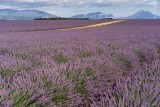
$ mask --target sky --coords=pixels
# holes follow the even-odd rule
[[[23,10],[30,9],[40,10],[56,15],[63,17],[68,17],[79,14],[84,14],[94,12],[102,12],[106,14],[112,14],[116,17],[124,17],[129,16],[141,10],[149,11],[155,14],[160,15],[160,0],[0,0],[0,9],[12,9]]]

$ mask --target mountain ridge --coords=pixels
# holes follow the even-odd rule
[[[43,11],[37,10],[22,10],[6,9],[0,9],[0,20],[32,20],[38,18],[58,18],[58,16],[54,15],[51,14]],[[97,19],[113,18],[116,19],[160,19],[160,16],[156,15],[149,11],[139,10],[141,11],[139,11],[132,15],[127,17],[115,17],[111,14],[107,14],[100,12],[95,12],[84,14],[80,14],[69,17],[70,18],[80,18]]]
[[[0,9],[0,19],[9,20],[32,20],[36,18],[48,18],[53,17],[57,17],[59,16],[53,15],[51,14],[43,11],[37,10],[21,10],[7,9]]]
[[[93,13],[81,14],[76,15],[69,17],[72,18],[83,18],[96,19],[110,18],[111,18],[115,17],[111,14],[105,14],[101,12],[91,12]]]
[[[143,10],[139,11],[132,15],[126,18],[133,19],[159,19],[160,17],[160,16],[156,15],[149,11],[146,11]]]

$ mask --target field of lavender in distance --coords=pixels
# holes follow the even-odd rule
[[[101,23],[114,20],[66,20],[60,21],[56,20],[52,21],[47,20],[43,21],[0,21],[0,107],[160,107],[160,20],[152,20],[127,20],[109,25],[80,29],[66,29],[72,27],[82,26]],[[58,29],[65,29],[67,30],[60,30]]]

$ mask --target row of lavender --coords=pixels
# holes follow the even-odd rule
[[[70,27],[81,26],[93,24],[101,23],[109,21],[113,21],[114,20],[109,20],[110,19],[106,20],[52,20],[48,21],[44,20],[39,21],[39,20],[34,21],[30,20],[26,21],[0,21],[0,32],[9,31],[17,31],[34,30],[32,31],[39,29],[52,29],[63,28]]]
[[[24,32],[20,32],[4,33],[0,35],[0,76],[0,105],[6,107],[10,107],[14,106],[19,107],[23,106],[28,107],[43,106],[41,107],[64,106],[83,106],[88,107],[92,106],[95,107],[100,106],[115,107],[113,106],[124,107],[133,106],[155,107],[160,105],[160,66],[159,58],[160,50],[160,33],[158,24],[155,25],[151,23],[158,23],[158,20],[143,21],[129,20],[124,22],[112,25],[95,28],[73,30],[59,31]],[[134,27],[129,25],[135,23]],[[149,26],[144,26],[147,22]]]
[[[123,79],[121,79],[118,81],[110,88],[103,92],[99,92],[95,94],[93,94],[91,98],[93,102],[91,104],[92,107],[159,107],[160,105],[160,85],[159,87],[160,79],[159,81],[160,74],[159,70],[160,71],[159,67],[160,61],[159,59],[157,59],[150,64],[152,65],[145,65],[139,69],[138,69],[134,72],[126,76],[125,75],[125,80]]]

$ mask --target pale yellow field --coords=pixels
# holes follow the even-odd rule
[[[60,30],[66,30],[75,29],[79,29],[90,28],[103,26],[112,24],[122,22],[126,20],[115,20],[117,21],[113,21],[101,23],[89,25],[78,27],[69,28],[59,29]]]

